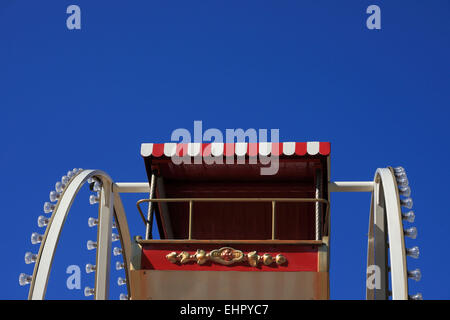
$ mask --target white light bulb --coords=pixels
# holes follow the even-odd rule
[[[403,167],[399,166],[400,167],[395,167],[394,170],[394,172],[405,172],[405,169]]]
[[[86,264],[85,269],[86,267],[86,273],[90,273],[95,272],[96,268],[96,266],[91,264]]]
[[[38,217],[37,223],[39,227],[44,227],[48,225],[49,219],[50,218],[45,218],[47,217],[41,215],[41,216]]]
[[[69,170],[66,175],[70,180],[74,175],[74,172],[71,170]]]
[[[65,176],[62,176],[61,180],[62,184],[66,185],[67,187],[68,182],[69,184],[70,178],[68,176],[64,175]]]
[[[24,259],[26,264],[30,264],[36,262],[37,256],[37,254],[34,254],[30,252],[26,252],[25,257]]]
[[[409,211],[405,213],[402,213],[402,219],[407,221],[411,223],[413,223],[415,220],[415,215],[413,211]]]
[[[405,230],[404,231],[405,236],[409,237],[413,239],[416,239],[417,235],[417,229],[416,227],[412,227],[410,228],[409,228]]]
[[[32,276],[28,275],[24,273],[21,273],[19,276],[19,284],[22,286],[24,286],[31,283],[32,279]]]
[[[59,193],[55,191],[51,191],[49,195],[49,198],[51,202],[56,202],[60,197],[60,193]]]
[[[127,295],[123,293],[121,293],[119,297],[120,300],[128,300],[128,295]]]
[[[420,269],[414,269],[416,270],[408,271],[408,278],[409,278],[416,281],[420,281],[422,274],[421,276],[421,272]]]
[[[409,182],[407,178],[405,177],[399,177],[401,178],[397,178],[397,185],[400,186],[408,186],[409,184]]]
[[[119,234],[117,234],[113,233],[112,236],[112,242],[118,241],[120,238]]]
[[[401,206],[405,207],[406,208],[411,209],[413,206],[413,202],[412,198],[405,198],[407,199],[402,199],[400,200]]]
[[[55,206],[55,205],[49,202],[45,202],[43,208],[45,213],[50,213],[54,210]]]
[[[399,186],[399,194],[402,196],[406,197],[410,197],[411,195],[411,190],[409,186]]]
[[[99,202],[99,197],[98,197],[95,195],[90,195],[89,200],[89,202],[91,205],[95,204]]]
[[[88,240],[87,243],[87,249],[89,250],[93,250],[97,248],[97,242],[91,241],[93,240]]]
[[[118,256],[122,254],[122,249],[118,248],[119,247],[114,247],[113,252],[114,256]]]
[[[122,278],[123,277],[118,277],[118,278],[117,282],[119,286],[125,285],[126,283],[126,279]]]
[[[116,264],[116,270],[119,270],[124,269],[124,263],[123,263],[119,261],[117,261]]]
[[[43,235],[36,233],[32,233],[31,238],[31,242],[32,244],[36,244],[40,243],[43,239]]]
[[[407,256],[411,257],[415,259],[418,259],[420,254],[420,252],[419,247],[415,246],[411,248],[407,248],[406,251]]]
[[[406,172],[402,171],[404,172],[395,172],[395,175],[397,179],[407,179],[407,177]]]
[[[87,180],[88,184],[92,184],[94,182],[94,178],[93,177],[89,177]]]
[[[423,297],[421,293],[417,293],[417,294],[410,296],[409,297],[410,300],[423,300]]]
[[[92,189],[94,192],[98,192],[100,191],[102,186],[101,182],[97,181],[95,181]]]
[[[89,227],[93,227],[98,225],[98,219],[91,217],[88,220],[88,225]]]
[[[85,287],[84,292],[84,294],[86,297],[94,295],[95,291],[94,289],[89,287]]]
[[[58,183],[57,181],[55,185],[55,189],[58,193],[62,193],[65,187],[66,186],[62,183],[58,181]]]

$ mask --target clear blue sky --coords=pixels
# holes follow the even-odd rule
[[[450,56],[450,4],[447,0],[419,1],[293,1],[214,0],[192,1],[34,1],[2,0],[0,4],[0,137],[2,233],[0,243],[3,258],[0,268],[3,279],[0,294],[1,299],[24,299],[29,287],[18,287],[19,272],[32,272],[32,267],[23,263],[24,252],[38,250],[30,242],[30,234],[38,229],[36,221],[56,181],[72,167],[104,169],[117,181],[145,181],[146,173],[139,152],[141,142],[166,142],[175,128],[193,129],[193,120],[202,120],[205,128],[279,128],[282,141],[328,141],[332,143],[331,180],[371,180],[377,167],[402,165],[406,168],[413,192],[418,238],[407,246],[419,245],[422,258],[408,261],[410,268],[421,267],[424,279],[418,283],[410,282],[412,294],[420,290],[426,299],[450,299],[450,281],[448,276],[450,216],[447,200],[450,175],[447,162],[449,158]],[[364,299],[365,273],[367,233],[370,201],[370,194],[332,194],[331,297],[335,299]],[[85,249],[86,240],[95,238],[96,230],[87,227],[87,217],[96,215],[96,208],[88,205],[88,190],[84,190],[76,201],[61,238],[48,291],[48,298],[84,298],[82,290],[69,291],[65,285],[67,265],[94,263],[96,254]],[[128,196],[124,199],[133,234],[144,234],[134,203],[140,196]],[[71,4],[80,5],[82,13],[82,30],[66,29],[66,7]],[[365,9],[372,4],[381,6],[382,30],[367,30]],[[116,299],[121,291],[114,282],[121,273],[114,270],[111,296]],[[93,286],[93,276],[82,272],[82,286]]]

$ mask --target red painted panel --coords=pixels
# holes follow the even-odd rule
[[[243,251],[245,253],[256,251],[260,255],[267,253],[274,257],[278,254],[282,254],[287,258],[287,262],[281,266],[274,263],[269,266],[261,264],[257,267],[252,267],[246,262],[239,263],[234,265],[228,266],[210,262],[200,265],[195,262],[190,262],[186,264],[172,263],[166,259],[166,255],[174,251],[178,253],[186,251],[194,255],[197,249],[203,249],[207,252],[227,246],[219,244],[196,244],[192,245],[168,244],[145,244],[143,248],[141,264],[141,269],[162,270],[175,270],[218,271],[308,271],[318,272],[318,256],[317,247],[312,246],[280,245],[239,245],[235,244],[231,245],[232,248]]]
[[[330,151],[331,147],[329,142],[321,142],[319,146],[319,153],[322,155],[329,155],[330,153]]]
[[[188,144],[177,144],[176,149],[176,155],[180,157],[187,155],[188,149]]]
[[[209,157],[211,154],[211,150],[212,146],[211,142],[210,144],[206,144],[204,143],[201,145],[202,149],[202,155],[205,157]]]
[[[275,156],[279,156],[283,154],[283,143],[272,143],[272,147],[271,154]]]
[[[259,149],[259,143],[248,143],[247,146],[247,155],[254,157],[258,155]]]
[[[224,146],[224,151],[225,156],[230,157],[234,157],[235,153],[235,147],[234,143],[225,143]]]
[[[295,154],[301,156],[306,155],[307,151],[307,143],[305,142],[299,142],[295,144]]]
[[[152,155],[157,157],[161,157],[164,153],[164,144],[154,144],[153,146],[153,150]]]

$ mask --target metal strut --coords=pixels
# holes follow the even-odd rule
[[[321,212],[321,203],[316,201],[315,206],[315,240],[321,240],[321,221],[322,217]],[[321,170],[317,170],[316,173],[315,193],[315,197],[316,199],[320,199],[322,194],[322,174]]]
[[[153,214],[154,204],[153,202],[149,202],[148,209],[147,218],[146,229],[146,233],[145,240],[152,239]],[[149,199],[154,199],[155,195],[156,180],[156,176],[155,173],[152,173],[150,185],[150,188]]]

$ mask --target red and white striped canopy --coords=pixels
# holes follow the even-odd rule
[[[144,157],[153,157],[157,158],[179,156],[190,156],[194,157],[199,156],[207,157],[212,156],[216,157],[225,156],[258,156],[267,156],[271,155],[276,156],[294,156],[317,155],[328,156],[330,153],[330,142],[291,142],[273,143],[269,142],[251,143],[189,143],[185,144],[169,143],[156,144],[150,143],[143,143],[141,146],[141,155]]]

